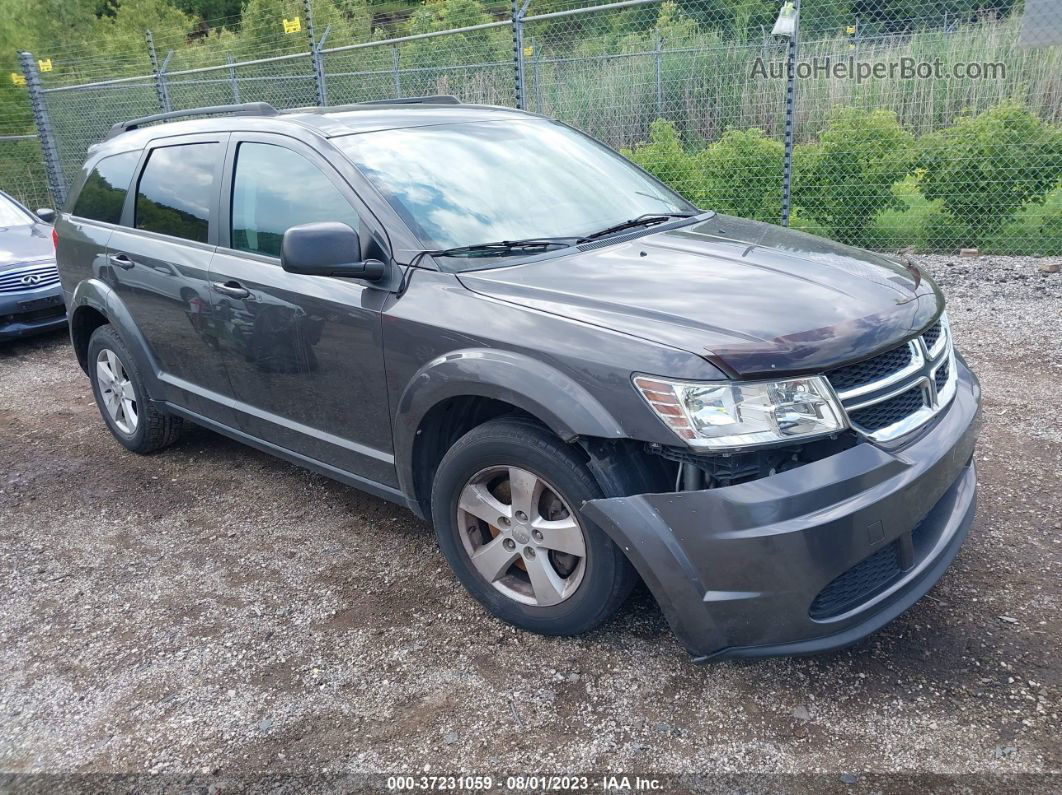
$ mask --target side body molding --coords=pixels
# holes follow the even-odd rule
[[[417,431],[428,412],[442,401],[459,396],[476,396],[507,402],[537,417],[562,439],[570,441],[579,436],[623,439],[627,435],[616,420],[593,396],[572,377],[541,361],[516,352],[485,348],[473,348],[447,353],[428,362],[416,372],[399,398],[394,420],[395,450],[399,482],[403,491],[410,496],[414,495],[413,450]]]

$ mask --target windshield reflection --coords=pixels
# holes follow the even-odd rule
[[[427,248],[444,249],[493,241],[554,237],[579,237],[613,224],[650,213],[695,211],[695,207],[611,150],[576,131],[552,121],[535,119],[475,122],[366,132],[334,139],[365,175],[382,193]],[[483,265],[448,257],[449,264],[456,270]]]

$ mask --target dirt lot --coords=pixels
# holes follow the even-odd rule
[[[1062,430],[1058,389],[1062,379],[1062,274],[1043,274],[1036,260],[934,258],[926,261],[949,295],[955,337],[984,383],[986,428],[977,456],[982,482],[980,514],[959,559],[929,596],[880,633],[849,650],[818,657],[693,666],[644,591],[608,627],[580,639],[548,639],[518,632],[485,615],[452,579],[427,527],[402,510],[201,430],[175,448],[147,458],[126,453],[107,433],[63,334],[2,346],[0,360],[0,770],[11,772],[366,771],[562,772],[595,770],[821,772],[825,771],[1042,772],[1062,770],[1062,615],[1062,488]]]

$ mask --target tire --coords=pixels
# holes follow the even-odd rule
[[[546,635],[578,635],[604,623],[620,608],[639,578],[624,554],[602,530],[577,515],[582,502],[603,496],[599,486],[572,448],[535,423],[516,419],[498,419],[476,427],[458,440],[443,458],[435,475],[432,493],[432,515],[439,546],[463,586],[496,617],[523,629]],[[583,555],[579,555],[579,542],[572,525],[581,533]],[[463,510],[471,504],[482,516]],[[500,513],[493,524],[483,519]],[[518,507],[531,505],[527,516]],[[530,477],[538,478],[532,487]]]
[[[180,435],[183,423],[181,418],[163,413],[151,401],[135,361],[121,338],[111,325],[102,325],[94,331],[89,341],[87,358],[93,394],[103,419],[116,439],[132,452],[143,454],[151,453],[176,442]]]

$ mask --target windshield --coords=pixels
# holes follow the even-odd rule
[[[531,119],[448,124],[362,133],[333,139],[401,215],[426,248],[438,250],[505,240],[580,237],[643,215],[691,212],[696,208],[608,148],[563,125],[546,120]],[[483,266],[482,259],[447,258],[447,265],[456,270]]]
[[[7,197],[0,195],[0,228],[7,228],[17,226],[27,226],[35,223],[34,219],[10,200]]]

